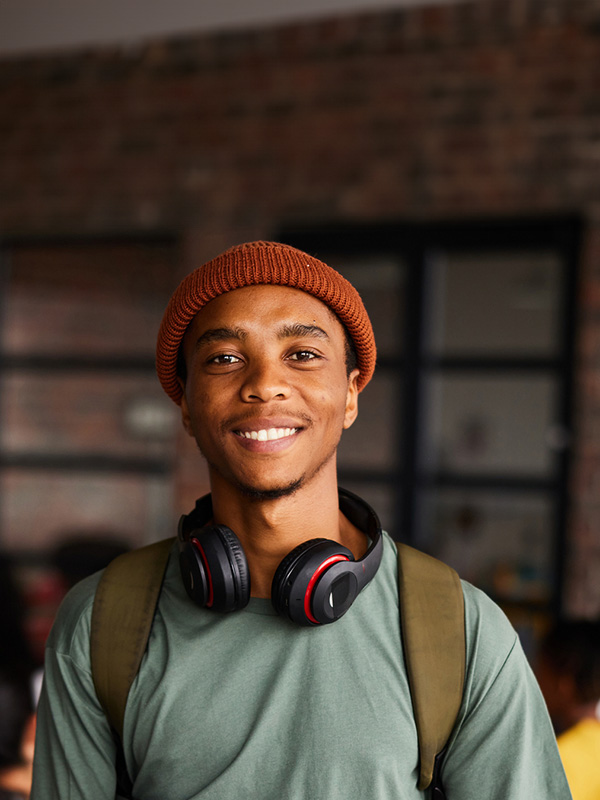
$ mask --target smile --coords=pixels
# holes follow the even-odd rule
[[[260,441],[270,441],[277,440],[291,436],[297,432],[299,428],[271,428],[267,429],[263,429],[250,431],[235,431],[236,435],[248,439]]]

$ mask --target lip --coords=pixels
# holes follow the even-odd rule
[[[257,417],[232,423],[229,428],[234,432],[250,433],[254,431],[274,429],[300,429],[307,426],[297,418],[287,417]]]
[[[230,429],[240,445],[250,451],[260,453],[273,453],[290,447],[296,440],[301,433],[305,426],[301,424],[297,419],[278,417],[276,418],[258,418],[235,424]]]

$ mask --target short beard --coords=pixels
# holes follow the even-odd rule
[[[286,485],[267,489],[262,489],[242,482],[238,480],[232,481],[231,477],[227,479],[246,497],[252,502],[269,501],[291,496],[294,494],[307,483],[307,476],[303,475]],[[310,476],[308,476],[308,481],[317,475],[335,455],[337,450],[337,443],[330,453]],[[201,454],[207,462],[209,468],[220,474],[224,477],[220,469],[208,459],[197,441],[197,446]]]
[[[291,496],[303,486],[305,482],[305,476],[300,477],[286,485],[267,489],[262,489],[242,482],[238,480],[233,481],[229,478],[237,490],[243,495],[254,502],[273,500]],[[198,449],[210,468],[217,473],[222,475],[221,470],[209,460],[197,442]]]
[[[238,483],[238,488],[244,496],[251,500],[257,502],[262,501],[275,500],[293,495],[303,485],[304,481],[301,477],[285,486],[263,490],[250,486]]]

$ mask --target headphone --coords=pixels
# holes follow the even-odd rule
[[[370,546],[364,556],[357,561],[349,549],[332,540],[317,538],[302,543],[283,558],[274,575],[271,592],[272,605],[280,615],[304,627],[333,623],[346,613],[360,592],[374,578],[381,561],[383,546],[380,522],[374,510],[357,495],[339,488],[339,510],[370,539]],[[205,524],[212,516],[212,503],[210,494],[198,499],[193,512],[180,518],[178,529],[179,559],[183,582],[188,595],[199,606],[222,612],[240,610],[248,604],[250,597],[250,573],[241,543],[232,530],[222,525]]]

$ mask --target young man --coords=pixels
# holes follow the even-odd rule
[[[211,492],[181,524],[181,540],[170,558],[146,653],[127,700],[123,738],[125,760],[137,800],[223,800],[244,797],[266,800],[408,800],[429,796],[418,788],[417,738],[401,640],[395,544],[374,524],[374,514],[359,500],[338,492],[335,453],[341,434],[357,417],[358,396],[373,374],[376,350],[370,323],[358,293],[334,270],[311,256],[281,244],[257,242],[234,247],[186,277],[171,299],[160,329],[157,352],[158,375],[167,394],[181,406],[183,423],[209,464]],[[498,608],[473,587],[464,584],[467,661],[463,701],[442,768],[448,800],[567,800],[570,796],[543,701],[514,632]],[[90,676],[90,618],[97,576],[77,586],[65,602],[48,643],[45,684],[39,710],[33,800],[112,800],[115,792],[115,744]]]

